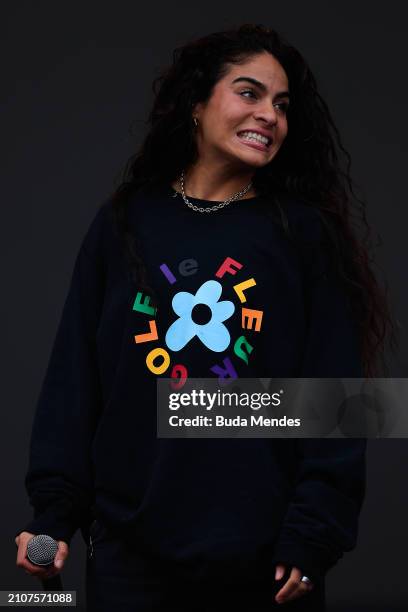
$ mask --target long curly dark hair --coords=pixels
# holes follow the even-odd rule
[[[121,241],[132,279],[153,298],[152,304],[156,304],[154,290],[149,285],[137,235],[129,230],[126,212],[128,197],[142,186],[166,181],[170,184],[180,176],[181,172],[195,162],[198,156],[191,110],[196,103],[208,101],[216,83],[227,73],[230,64],[240,64],[265,51],[273,55],[284,68],[289,82],[291,102],[287,111],[288,134],[275,158],[267,165],[256,170],[252,180],[257,193],[268,195],[273,199],[275,194],[282,191],[296,198],[300,198],[318,210],[329,236],[339,278],[347,290],[360,334],[363,367],[366,378],[388,370],[385,355],[387,341],[394,351],[398,344],[387,296],[388,288],[383,290],[372,270],[373,259],[370,252],[373,247],[372,234],[367,221],[365,202],[357,196],[350,174],[351,159],[344,147],[327,105],[318,92],[315,78],[302,55],[275,30],[258,24],[244,24],[236,29],[210,34],[174,49],[172,64],[153,80],[154,103],[147,122],[150,127],[138,152],[128,160],[119,185],[109,197],[115,230]]]

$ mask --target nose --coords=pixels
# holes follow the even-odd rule
[[[254,116],[255,119],[262,119],[269,125],[274,125],[278,122],[278,117],[277,112],[273,104],[266,104],[261,108],[259,106]]]

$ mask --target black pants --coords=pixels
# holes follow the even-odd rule
[[[165,611],[192,612],[267,611],[281,609],[290,612],[322,612],[326,610],[325,603],[324,583],[315,587],[312,591],[292,602],[277,604],[273,598],[287,580],[288,573],[279,581],[274,581],[274,570],[272,566],[270,579],[261,581],[252,580],[243,584],[242,579],[226,584],[221,580],[203,581],[191,581],[178,577],[139,553],[132,542],[122,540],[112,533],[97,520],[91,524],[88,543],[86,577],[87,612],[144,612]]]

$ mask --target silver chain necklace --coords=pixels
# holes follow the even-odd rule
[[[181,174],[180,180],[181,188],[181,194],[185,203],[191,208],[195,211],[208,213],[222,208],[229,204],[233,201],[237,200],[238,198],[246,193],[251,189],[252,185],[252,181],[242,190],[229,198],[225,201],[211,207],[200,207],[193,204],[188,200],[185,194],[184,187],[184,169]],[[175,198],[177,194],[177,190],[174,196]]]

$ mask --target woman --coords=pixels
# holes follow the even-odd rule
[[[178,389],[191,377],[215,377],[227,383],[241,377],[371,377],[380,365],[387,332],[394,333],[386,301],[368,264],[367,247],[358,241],[351,226],[352,207],[365,224],[364,204],[354,196],[348,167],[342,170],[341,155],[350,160],[303,56],[272,29],[247,23],[236,30],[211,34],[174,51],[174,64],[156,80],[159,86],[149,121],[151,126],[140,152],[128,162],[123,183],[97,213],[81,245],[36,412],[26,484],[36,517],[16,537],[19,565],[39,577],[51,576],[61,569],[37,570],[24,556],[31,534],[47,533],[59,541],[58,558],[65,562],[72,536],[79,526],[88,545],[87,578],[88,610],[201,610],[272,609],[282,602],[289,610],[325,610],[325,574],[356,543],[358,518],[365,492],[365,439],[159,438],[156,434],[156,381],[161,377],[173,378]]]

